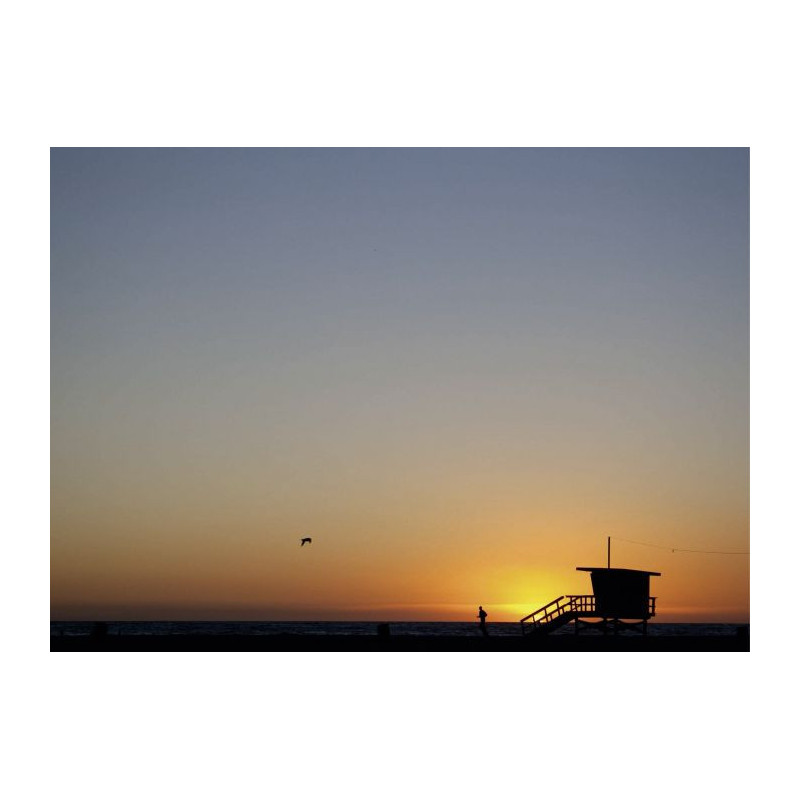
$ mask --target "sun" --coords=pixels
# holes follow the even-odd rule
[[[497,622],[516,622],[539,609],[564,593],[563,586],[558,591],[558,580],[546,573],[533,570],[525,570],[499,576],[492,594],[496,601],[484,607],[493,612],[492,619]]]

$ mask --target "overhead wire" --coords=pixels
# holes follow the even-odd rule
[[[620,537],[612,536],[611,539],[639,545],[668,550],[672,552],[682,552],[708,554],[741,555],[750,555],[749,551],[719,551],[691,549],[667,546],[631,540]]]

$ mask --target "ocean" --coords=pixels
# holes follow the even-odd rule
[[[205,622],[169,621],[149,622],[107,621],[107,635],[116,635],[177,635],[239,635],[268,636],[277,634],[369,636],[377,635],[378,622]],[[476,623],[460,622],[389,622],[390,635],[407,636],[482,636]],[[742,625],[722,623],[649,623],[647,629],[650,636],[733,636]],[[50,625],[51,636],[87,636],[92,633],[93,622],[74,622],[52,621]],[[520,623],[487,623],[490,636],[521,636]],[[549,634],[553,636],[573,635],[574,629],[571,623]],[[603,635],[596,631],[582,630],[580,636],[592,636]],[[640,636],[639,632],[621,631],[619,636]]]

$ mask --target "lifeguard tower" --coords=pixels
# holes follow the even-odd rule
[[[582,628],[593,628],[601,630],[604,634],[629,629],[637,630],[646,636],[648,619],[655,615],[655,597],[650,596],[650,576],[661,576],[659,572],[604,567],[576,567],[577,571],[590,572],[593,595],[568,595],[557,598],[520,621],[523,634],[547,634],[574,620],[576,635]]]

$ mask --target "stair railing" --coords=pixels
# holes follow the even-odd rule
[[[596,599],[594,595],[569,595],[559,597],[520,620],[521,630],[523,635],[540,631],[560,619],[564,622],[568,622],[567,616],[571,619],[582,615],[591,616],[597,614]],[[650,617],[655,616],[655,597],[648,597],[648,613]],[[555,625],[551,627],[559,627]]]
[[[563,595],[554,600],[520,620],[521,628],[523,634],[534,631],[549,623],[569,610],[571,601]]]
[[[585,614],[591,614],[595,612],[596,608],[594,595],[569,595],[568,597],[570,601],[571,609],[576,615]]]

